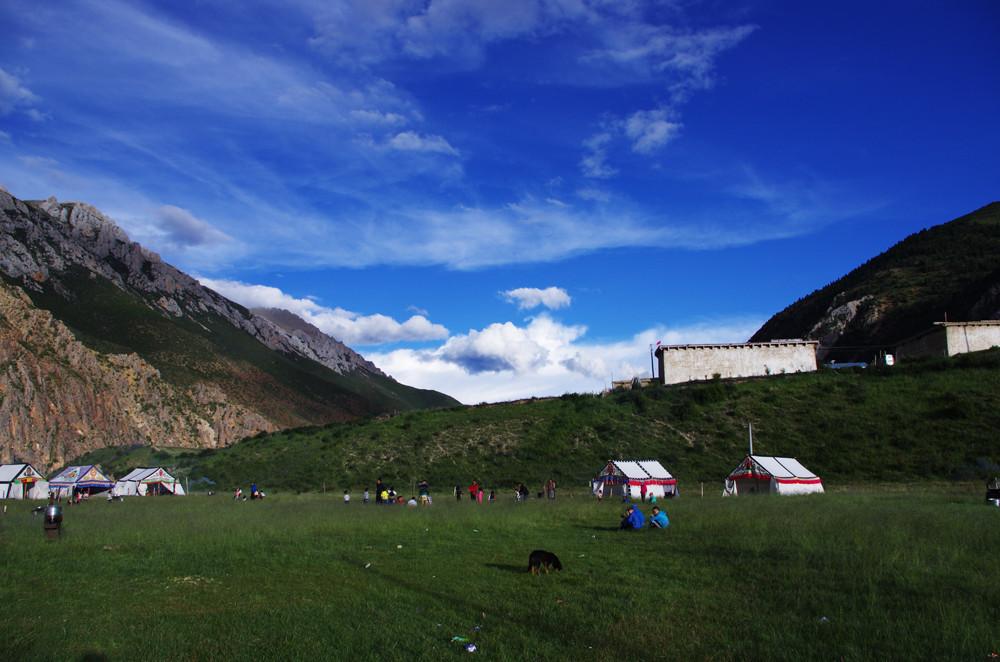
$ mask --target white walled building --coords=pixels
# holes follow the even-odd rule
[[[791,373],[817,371],[816,351],[819,342],[811,340],[778,340],[758,343],[695,345],[660,345],[656,350],[659,366],[659,384],[671,384],[702,380],[709,380],[718,375],[723,378],[749,377]]]
[[[970,322],[936,322],[932,328],[899,343],[894,350],[897,359],[926,355],[934,355],[953,356],[957,354],[986,350],[1000,345],[1000,320],[986,320]]]

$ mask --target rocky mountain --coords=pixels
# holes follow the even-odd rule
[[[338,340],[327,335],[295,314],[283,309],[271,308],[255,308],[250,311],[256,316],[267,320],[284,331],[293,339],[300,343],[302,354],[320,363],[341,374],[345,374],[361,369],[374,373],[384,375],[380,369]]]
[[[133,241],[114,222],[87,204],[19,200],[0,189],[0,462],[28,461],[46,469],[95,448],[133,443],[207,447],[227,445],[259,432],[338,421],[390,411],[457,405],[449,396],[398,384],[351,349],[286,311],[252,312],[209,289]]]
[[[936,321],[975,321],[1000,318],[1000,202],[995,202],[970,214],[912,235],[835,282],[804,297],[771,318],[749,339],[754,342],[783,338],[804,338],[820,340],[819,359],[842,362],[869,361],[883,351],[890,352],[896,343],[928,328]]]

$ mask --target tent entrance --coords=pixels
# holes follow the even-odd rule
[[[771,481],[770,477],[750,476],[744,477],[736,478],[737,492],[739,495],[760,494],[769,494],[771,491]]]

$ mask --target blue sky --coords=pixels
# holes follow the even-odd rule
[[[89,202],[162,257],[241,304],[287,307],[353,347],[403,383],[444,391],[468,403],[601,390],[615,380],[650,374],[649,345],[744,341],[774,313],[915,232],[999,199],[1000,5],[993,0],[963,2],[518,0],[206,0],[195,2],[0,0],[0,183],[20,199],[55,198]]]

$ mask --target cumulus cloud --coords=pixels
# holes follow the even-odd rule
[[[571,298],[564,289],[552,286],[544,289],[534,288],[519,288],[501,292],[506,301],[517,304],[519,309],[530,309],[541,306],[551,309],[557,309],[571,305]]]
[[[760,319],[725,320],[675,328],[655,327],[618,342],[608,343],[586,342],[586,327],[564,325],[543,314],[520,326],[511,322],[492,324],[481,330],[450,338],[439,348],[418,350],[400,349],[383,353],[370,353],[365,356],[399,381],[411,385],[445,392],[467,404],[504,401],[532,397],[558,396],[567,393],[595,393],[610,387],[612,381],[650,376],[650,347],[659,341],[668,344],[743,342],[763,323]]]
[[[388,316],[380,314],[364,315],[339,308],[331,308],[320,305],[311,298],[296,298],[275,287],[243,283],[239,281],[225,280],[198,277],[200,283],[249,308],[263,307],[284,309],[294,313],[327,334],[351,346],[370,346],[400,341],[437,340],[448,337],[448,331],[444,326],[432,323],[423,315],[414,315],[402,323]]]
[[[190,211],[171,205],[165,205],[152,212],[157,226],[165,235],[165,240],[175,247],[191,247],[213,245],[232,241],[232,238],[216,229],[210,224],[195,217]]]

